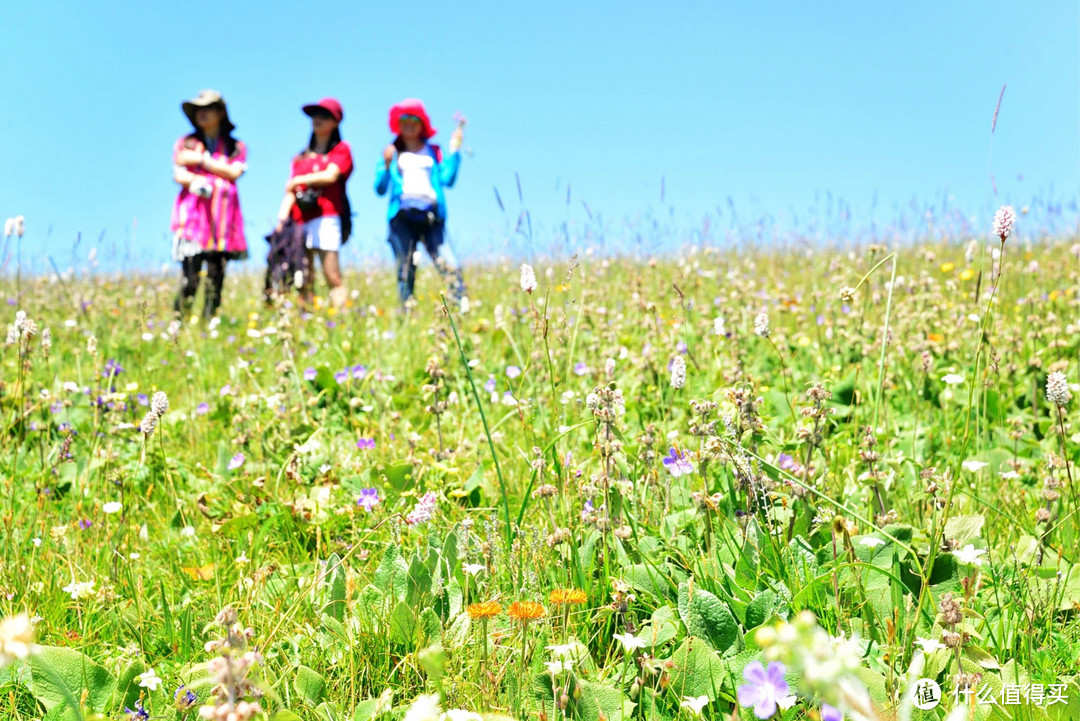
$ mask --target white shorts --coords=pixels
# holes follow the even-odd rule
[[[306,248],[310,249],[328,251],[338,251],[341,246],[342,235],[340,217],[336,216],[320,216],[304,223],[301,228],[304,235]]]

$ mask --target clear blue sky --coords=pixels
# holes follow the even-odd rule
[[[711,212],[716,227],[730,222],[729,196],[743,219],[767,217],[780,224],[824,214],[829,195],[847,200],[857,221],[887,226],[901,209],[949,206],[974,216],[1002,202],[1076,201],[1080,176],[1080,12],[1072,0],[874,3],[858,2],[427,2],[406,3],[52,2],[6,3],[0,12],[5,62],[0,84],[0,217],[22,214],[29,219],[24,264],[43,270],[44,249],[66,268],[76,233],[83,232],[80,256],[106,232],[99,254],[130,253],[129,261],[156,265],[168,258],[172,142],[189,128],[178,104],[206,86],[224,92],[239,136],[249,145],[249,171],[239,186],[255,262],[262,263],[265,233],[281,197],[290,158],[306,140],[310,127],[299,106],[329,94],[345,106],[344,134],[358,163],[349,190],[357,216],[353,250],[386,259],[385,202],[371,191],[371,171],[388,136],[388,106],[407,95],[424,99],[446,143],[456,110],[470,118],[465,143],[472,150],[449,197],[449,227],[459,254],[474,257],[504,249],[520,208],[513,176],[516,169],[539,239],[564,222],[578,229],[587,221],[581,199],[611,224],[610,236],[636,233],[656,219],[690,229]],[[991,117],[1002,83],[1008,84],[992,146],[997,198],[987,175]],[[497,186],[508,211],[497,207],[492,186]]]

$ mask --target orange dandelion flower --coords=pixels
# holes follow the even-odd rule
[[[549,601],[553,604],[557,605],[584,604],[587,600],[587,596],[583,590],[572,589],[556,589],[552,591],[549,597]]]
[[[542,604],[528,601],[512,603],[508,609],[508,615],[513,619],[525,622],[543,617],[546,611]]]
[[[466,610],[471,619],[485,619],[496,616],[502,612],[502,606],[497,602],[490,601],[486,602],[476,603],[468,605]]]

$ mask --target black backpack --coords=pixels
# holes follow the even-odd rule
[[[341,228],[342,246],[347,242],[351,234],[352,226],[352,221],[351,204],[346,191],[346,180],[340,179],[342,195],[342,211],[340,219]]]

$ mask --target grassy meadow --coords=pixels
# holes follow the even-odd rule
[[[80,274],[73,278],[6,276],[0,405],[0,719],[463,721],[494,718],[591,721],[729,719],[1079,719],[1080,715],[1080,502],[1077,485],[1080,342],[1080,247],[1074,238],[1038,241],[987,233],[974,241],[897,248],[729,250],[697,247],[657,260],[576,256],[536,262],[532,273],[509,263],[467,267],[468,303],[444,303],[431,266],[421,268],[416,308],[400,312],[390,271],[347,272],[348,307],[265,305],[257,275],[231,274],[218,320],[174,319],[171,308],[180,275]],[[941,703],[924,711],[917,679],[937,682]]]

